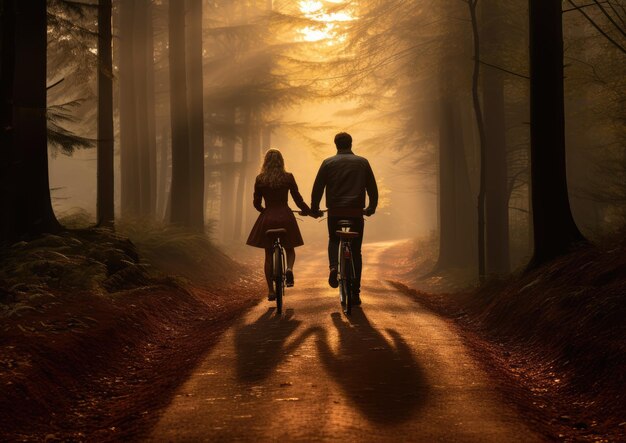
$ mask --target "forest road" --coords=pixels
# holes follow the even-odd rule
[[[301,254],[295,270],[296,286],[287,290],[283,316],[276,316],[273,303],[264,301],[244,315],[221,339],[177,392],[148,437],[147,441],[370,441],[529,442],[546,440],[531,429],[514,409],[504,402],[486,374],[472,358],[459,337],[445,321],[385,283],[386,269],[382,260],[392,243],[364,244],[363,305],[348,318],[341,312],[337,290],[328,287],[325,253]]]

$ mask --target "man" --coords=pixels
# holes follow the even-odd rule
[[[319,170],[313,186],[311,202],[311,215],[317,218],[322,215],[319,206],[322,195],[326,190],[326,205],[328,209],[328,227],[329,237],[328,252],[330,268],[329,279],[329,285],[334,288],[338,287],[337,273],[338,261],[337,253],[340,240],[335,231],[339,230],[338,222],[342,220],[350,220],[353,224],[352,230],[361,234],[356,238],[352,240],[352,249],[356,274],[355,305],[360,304],[360,286],[362,263],[361,249],[363,237],[364,223],[363,215],[370,216],[374,214],[378,203],[378,191],[376,181],[370,165],[366,158],[355,155],[352,151],[352,138],[348,133],[342,132],[335,136],[334,140],[337,150],[337,155],[324,160]],[[369,205],[365,209],[365,197],[366,191],[369,199]]]

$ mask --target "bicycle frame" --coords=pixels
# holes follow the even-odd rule
[[[338,277],[340,297],[341,304],[345,305],[344,312],[348,315],[351,313],[354,279],[355,278],[354,265],[350,238],[342,237],[340,235],[340,241],[338,251]],[[341,227],[341,231],[346,232],[350,232],[350,227]]]
[[[278,228],[276,229],[270,229],[266,231],[266,236],[270,237],[272,242],[271,261],[271,273],[272,289],[274,289],[277,308],[277,313],[282,313],[282,307],[285,284],[286,277],[285,272],[285,259],[286,255],[281,242],[281,236],[284,236],[288,232],[283,228]]]
[[[282,307],[285,285],[286,256],[285,251],[280,241],[280,237],[276,237],[273,243],[272,268],[272,273],[274,280],[276,295],[277,311],[280,315],[282,311]]]

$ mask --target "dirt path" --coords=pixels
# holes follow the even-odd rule
[[[285,301],[286,313],[277,318],[269,302],[261,303],[225,333],[221,340],[181,387],[147,439],[153,441],[261,441],[274,439],[301,440],[393,441],[522,442],[542,441],[501,398],[448,323],[418,305],[385,283],[386,274],[380,261],[381,254],[390,244],[369,244],[364,249],[368,265],[364,271],[363,308],[355,310],[350,320],[340,313],[337,293],[325,284],[326,267],[324,254],[309,257],[307,266],[300,261],[296,276],[296,288],[289,290]]]

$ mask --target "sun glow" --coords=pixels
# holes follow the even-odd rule
[[[326,41],[330,45],[343,41],[346,38],[338,32],[338,28],[341,23],[350,21],[355,19],[349,11],[330,12],[326,10],[324,2],[316,0],[300,0],[299,5],[301,13],[308,19],[316,23],[313,25],[305,27],[300,31],[304,40],[310,42]],[[342,0],[329,1],[339,5],[345,2]]]

